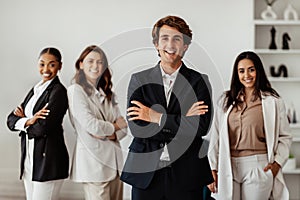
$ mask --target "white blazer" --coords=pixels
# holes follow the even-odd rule
[[[116,141],[98,139],[92,136],[102,137],[109,136],[114,133],[114,127],[112,123],[120,116],[120,111],[118,105],[114,105],[105,101],[100,104],[99,97],[99,93],[93,92],[89,97],[79,84],[70,85],[67,90],[69,102],[69,116],[77,137],[73,158],[70,176],[70,179],[76,182],[104,182],[113,180],[122,169],[123,165],[123,157],[121,148],[119,142],[119,140],[125,136],[127,132],[126,128],[116,132],[117,137]]]
[[[224,112],[222,106],[224,99],[221,99],[215,111],[214,121],[212,129],[208,154],[209,159],[212,170],[218,170],[218,193],[214,195],[216,199],[225,200],[232,200],[233,183],[231,163],[230,159],[231,155],[230,154],[228,130],[228,115],[233,107],[231,105],[226,113]],[[284,103],[282,99],[271,96],[262,96],[262,107],[267,148],[268,159],[269,163],[273,163],[275,161],[283,167],[287,160],[289,155],[289,150],[291,145],[292,139]],[[285,184],[282,172],[281,168],[274,180],[271,199],[280,200],[289,200],[289,193]]]

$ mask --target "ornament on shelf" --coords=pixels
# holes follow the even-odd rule
[[[284,166],[283,166],[282,170],[284,171],[288,170],[292,170],[296,169],[296,162],[297,164],[296,159],[294,156],[295,155],[290,154],[288,159]]]
[[[289,109],[288,108],[288,113],[289,123],[297,123],[296,111],[294,106],[293,102],[292,102]]]
[[[287,110],[287,114],[288,122],[291,123],[292,121],[291,117],[292,119],[292,115],[291,110],[289,107]]]
[[[271,42],[269,46],[269,49],[277,49],[277,46],[275,40],[276,30],[274,26],[273,25],[270,31],[271,35]]]
[[[285,32],[282,37],[282,49],[287,50],[289,49],[289,45],[288,41],[292,40],[291,39],[288,33]]]
[[[294,108],[292,115],[292,123],[297,123],[296,110]]]
[[[298,16],[297,12],[289,2],[288,4],[284,11],[284,19],[286,20],[298,20]],[[291,16],[291,19],[290,18]]]
[[[273,11],[272,7],[273,3],[277,0],[265,0],[267,4],[267,8],[261,13],[261,18],[265,20],[272,20],[277,19],[277,16],[275,12]]]
[[[287,68],[285,65],[281,64],[279,67],[277,72],[275,72],[275,68],[274,66],[270,66],[270,73],[272,77],[282,77],[280,76],[284,77],[288,77],[288,73]]]

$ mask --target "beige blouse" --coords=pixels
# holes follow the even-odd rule
[[[263,154],[267,153],[267,148],[264,128],[262,106],[261,99],[259,98],[253,99],[248,102],[245,102],[242,104],[233,108],[228,117],[228,128],[230,143],[231,156],[236,157],[247,156],[259,154]],[[244,97],[241,93],[240,98],[243,102]]]

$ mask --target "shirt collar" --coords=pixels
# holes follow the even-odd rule
[[[162,77],[165,78],[169,77],[171,79],[176,79],[177,76],[182,65],[182,63],[179,68],[170,75],[166,73],[165,72],[163,69],[163,68],[160,64],[160,68],[162,75]]]
[[[245,101],[245,94],[243,89],[241,89],[238,93],[236,99],[243,102]],[[252,94],[251,101],[253,102],[257,100],[257,95]]]
[[[54,79],[55,77],[54,78],[45,82],[42,81],[44,80],[39,81],[34,87],[34,91],[35,93],[38,92],[43,92],[50,84]]]
[[[245,95],[243,89],[241,89],[238,93],[236,99],[237,99],[243,102],[245,98]]]
[[[95,87],[94,89],[94,92],[98,99],[99,99],[100,103],[103,103],[106,97],[106,95],[102,89],[100,87],[98,91]]]
[[[89,81],[87,79],[88,84],[90,84],[92,86],[93,90],[93,94],[99,99],[100,103],[103,103],[106,97],[106,95],[104,91],[103,91],[100,87],[98,91],[93,84]]]

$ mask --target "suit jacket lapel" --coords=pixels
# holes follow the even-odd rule
[[[187,67],[186,67],[183,62],[182,65],[176,78],[171,95],[170,100],[168,106],[168,108],[172,108],[175,105],[177,105],[177,100],[184,97],[184,94],[181,94],[186,91],[184,90],[189,84],[189,76],[190,78]]]
[[[27,104],[34,94],[34,90],[33,87],[27,95],[23,103],[23,110]]]
[[[153,69],[149,76],[150,76],[150,80],[149,84],[156,84],[160,86],[158,87],[152,87],[153,91],[153,95],[155,95],[158,100],[165,109],[167,106],[166,98],[165,95],[164,86],[163,82],[162,77],[160,66],[158,63],[157,66],[153,68]]]
[[[273,136],[271,137],[270,135],[274,135],[275,131],[276,132],[275,128],[276,118],[276,108],[275,101],[274,99],[267,96],[262,96],[262,104],[263,116],[264,122],[265,134],[268,150],[268,152],[270,152],[274,152],[272,151],[275,137]],[[269,153],[268,155],[269,161],[271,157],[271,154]]]
[[[38,100],[34,107],[33,112],[34,113],[35,113],[45,106],[48,101],[49,92],[51,91],[54,85],[60,82],[57,76],[54,79],[45,90]]]

